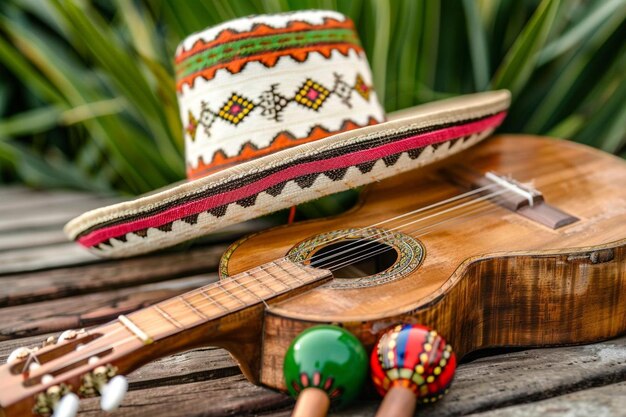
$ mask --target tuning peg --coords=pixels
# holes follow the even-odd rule
[[[78,411],[79,405],[79,399],[77,395],[71,392],[66,394],[58,401],[54,407],[54,411],[51,417],[75,417]]]
[[[112,411],[118,408],[122,401],[128,389],[128,380],[123,376],[119,375],[112,378],[101,390],[101,400],[100,402],[102,410],[107,411]]]
[[[33,413],[37,415],[48,416],[52,414],[56,417],[71,417],[75,415],[78,407],[78,397],[72,393],[70,387],[65,384],[49,386],[45,391],[38,394],[35,399],[35,404],[33,408]],[[42,377],[42,383],[45,384],[52,382],[52,377],[50,376],[45,383]],[[72,412],[73,408],[77,409]],[[65,398],[69,396],[70,398]]]
[[[56,343],[56,338],[55,340],[54,336],[50,336],[43,341],[41,346],[42,348],[53,345]]]
[[[359,393],[365,378],[367,370],[367,353],[357,338],[346,330],[336,326],[321,325],[313,327],[303,332],[294,339],[286,354],[284,362],[284,376],[289,393],[298,400],[291,417],[304,417],[325,416],[331,404],[338,408],[349,404]]]
[[[57,340],[57,343],[61,343],[66,340],[71,340],[77,337],[78,333],[76,330],[66,330],[60,334]]]
[[[117,368],[110,364],[97,366],[93,371],[83,375],[81,385],[79,386],[78,393],[84,397],[93,397],[99,394],[101,394],[106,384],[117,375]],[[92,357],[88,359],[88,363],[93,364],[97,361],[97,357]],[[92,358],[96,358],[96,360],[92,360]]]
[[[19,361],[25,359],[29,356],[32,351],[29,348],[25,347],[19,347],[11,352],[6,361],[8,364]]]
[[[447,391],[452,381],[456,367],[456,359],[452,349],[437,332],[421,325],[413,325],[406,324],[396,326],[383,334],[371,356],[371,373],[374,384],[379,393],[385,397],[375,417],[405,417],[412,416],[418,399],[424,403],[434,402],[441,398]]]

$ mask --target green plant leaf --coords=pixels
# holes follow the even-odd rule
[[[595,32],[599,28],[605,25],[606,21],[615,13],[623,14],[623,11],[626,6],[626,0],[611,0],[601,3],[601,6],[585,17],[585,19],[574,26],[542,49],[537,58],[537,64],[542,65],[560,56],[578,45]]]
[[[560,0],[542,0],[539,6],[510,49],[498,69],[491,83],[495,89],[508,88],[514,96],[518,95],[525,86],[537,64],[538,53],[544,45],[551,27],[554,21]]]
[[[489,56],[486,38],[485,29],[482,22],[477,2],[474,0],[463,0],[462,4],[464,9],[467,23],[467,35],[471,54],[475,88],[480,91],[486,89],[488,86],[490,74]]]
[[[56,105],[54,106],[42,107],[31,110],[0,120],[0,138],[5,137],[5,138],[22,135],[39,133],[47,131],[57,126],[65,109]]]
[[[371,0],[371,5],[375,20],[376,36],[374,41],[371,64],[373,73],[374,83],[377,87],[376,92],[381,103],[385,103],[385,99],[387,75],[387,69],[389,50],[389,43],[391,28],[391,11],[389,3],[376,0]]]

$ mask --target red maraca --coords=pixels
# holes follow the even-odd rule
[[[438,400],[446,393],[452,381],[456,367],[456,359],[452,349],[437,332],[421,325],[402,324],[394,327],[383,334],[372,353],[370,362],[372,379],[376,388],[381,395],[385,397],[376,415],[378,417],[385,417],[390,416],[397,417],[412,416],[416,406],[416,402],[430,403]]]

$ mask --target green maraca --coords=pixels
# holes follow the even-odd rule
[[[291,344],[286,354],[284,362],[284,376],[289,393],[298,400],[291,417],[321,417],[326,415],[331,404],[335,407],[340,408],[348,404],[357,397],[361,389],[367,373],[368,363],[368,355],[358,339],[345,329],[336,326],[324,325],[319,325],[306,330],[296,337]]]

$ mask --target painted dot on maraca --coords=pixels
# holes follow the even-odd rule
[[[452,381],[456,367],[456,359],[452,349],[437,332],[420,325],[398,325],[386,332],[379,340],[371,356],[371,367],[372,379],[377,390],[382,396],[394,386],[405,386],[413,391],[421,402],[430,403],[439,400],[446,392]]]

